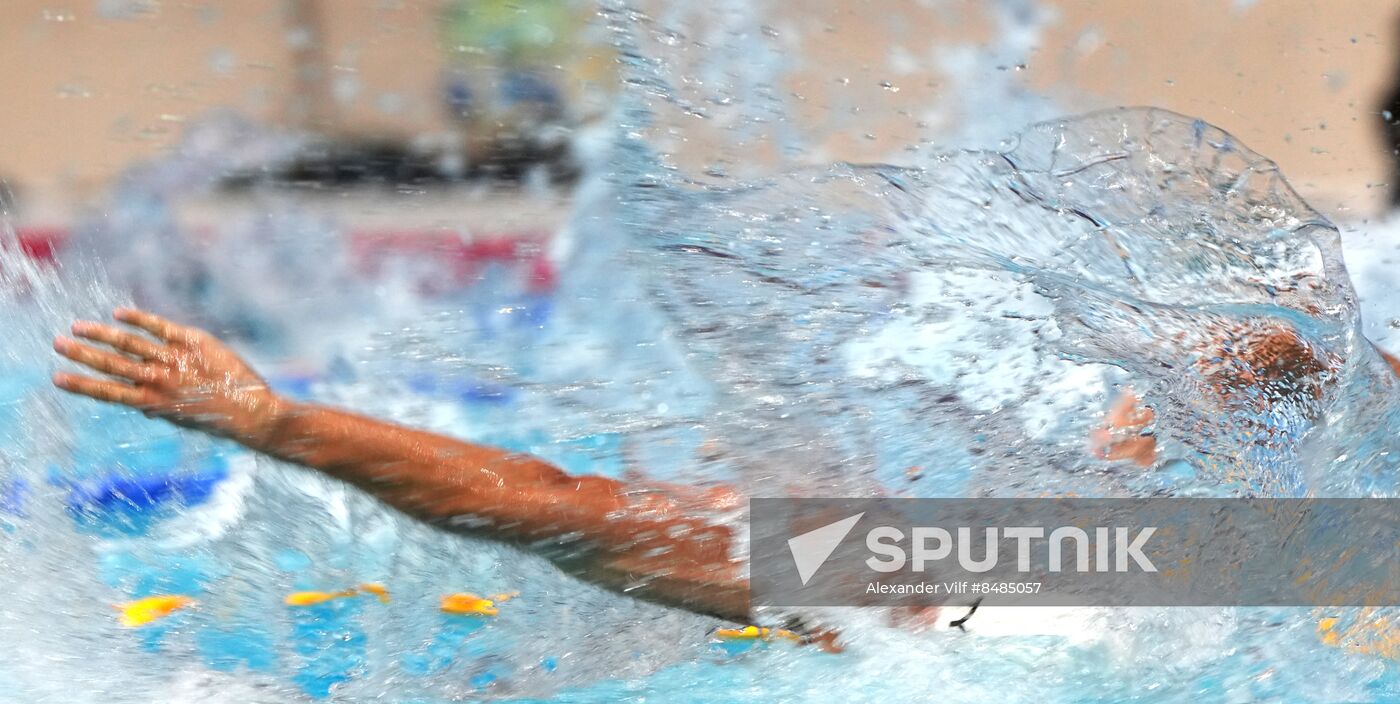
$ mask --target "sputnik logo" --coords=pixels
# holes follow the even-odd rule
[[[797,536],[788,540],[788,545],[803,586],[806,585],[863,516],[862,512]]]

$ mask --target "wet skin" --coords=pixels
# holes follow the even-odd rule
[[[731,489],[652,484],[569,474],[539,459],[279,396],[233,350],[208,333],[137,310],[115,310],[116,325],[81,320],[53,343],[56,352],[100,375],[57,373],[52,382],[64,391],[137,409],[150,417],[237,442],[250,449],[349,482],[413,518],[448,529],[517,545],[544,555],[567,572],[634,597],[742,623],[752,622],[747,585],[731,550],[735,537],[731,527],[712,518],[739,508],[744,499]],[[1327,364],[1289,330],[1267,329],[1227,335],[1217,353],[1202,361],[1198,369],[1224,397],[1245,384],[1281,384],[1292,392],[1316,392],[1304,381]],[[1130,389],[1117,398],[1102,428],[1091,436],[1091,451],[1102,458],[1152,465],[1158,447],[1148,428],[1155,417]],[[937,617],[937,609],[897,609],[895,619],[904,626],[930,625]],[[834,632],[815,631],[811,638],[827,649],[836,649]],[[1400,360],[1385,356],[1400,375]]]
[[[1278,325],[1267,325],[1260,328],[1249,329],[1243,326],[1221,332],[1204,355],[1195,363],[1195,371],[1208,380],[1210,389],[1222,400],[1244,397],[1246,388],[1265,388],[1273,392],[1265,397],[1301,393],[1321,396],[1322,390],[1318,378],[1339,362],[1313,349],[1292,330]],[[1137,393],[1126,387],[1115,398],[1102,426],[1090,435],[1090,451],[1100,459],[1130,461],[1141,467],[1150,467],[1157,457],[1157,442],[1150,428],[1156,416],[1153,409],[1142,405]],[[1400,377],[1400,358],[1374,347],[1394,373]]]
[[[544,555],[567,572],[636,597],[736,622],[751,621],[747,584],[732,554],[733,530],[708,516],[738,508],[742,499],[732,490],[626,483],[602,477],[571,475],[540,459],[467,442],[313,404],[295,402],[277,395],[231,348],[205,332],[139,310],[119,309],[113,314],[119,325],[80,321],[73,324],[70,337],[55,338],[56,352],[100,375],[57,373],[52,382],[64,391],[136,409],[151,417],[237,442],[254,451],[315,470],[357,486],[405,514],[428,523],[524,547]]]

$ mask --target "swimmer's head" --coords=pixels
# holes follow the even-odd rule
[[[1326,383],[1336,370],[1339,360],[1309,343],[1291,326],[1272,321],[1261,323],[1245,323],[1229,327],[1205,349],[1195,366],[1222,397],[1229,399],[1247,397],[1281,400],[1293,397],[1316,399],[1321,397]]]

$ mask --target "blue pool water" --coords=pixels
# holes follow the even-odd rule
[[[6,421],[0,516],[7,538],[0,548],[9,602],[0,613],[0,631],[31,645],[0,669],[0,686],[44,702],[64,696],[61,674],[93,683],[109,702],[204,696],[231,701],[440,701],[474,697],[560,701],[764,701],[895,698],[946,701],[1181,701],[1227,693],[1240,701],[1387,701],[1400,691],[1394,659],[1326,643],[1316,625],[1325,616],[1384,622],[1386,614],[1285,609],[1074,610],[981,615],[969,632],[896,630],[878,611],[838,614],[850,647],[840,656],[781,645],[715,644],[708,634],[716,622],[615,596],[566,578],[535,557],[411,524],[346,487],[126,413],[59,397],[48,388],[40,347],[62,319],[122,301],[120,287],[71,278],[86,265],[75,259],[57,273],[6,262],[30,287],[13,298],[1,411]],[[411,308],[369,309],[360,329],[398,330],[388,335],[347,330],[343,347],[287,357],[284,338],[262,366],[285,393],[333,403],[544,457],[573,472],[621,476],[635,470],[678,481],[730,481],[760,492],[777,479],[825,495],[876,490],[928,496],[1067,490],[1104,493],[1284,491],[1309,478],[1309,445],[1276,428],[1310,423],[1311,411],[1286,407],[1259,421],[1268,440],[1238,458],[1246,484],[1225,484],[1192,448],[1236,442],[1237,435],[1178,436],[1169,413],[1159,427],[1167,449],[1159,472],[1096,472],[1081,439],[1106,400],[1101,385],[1134,364],[1099,369],[1088,361],[1104,338],[1076,337],[1076,357],[997,351],[1004,375],[1038,374],[1017,413],[988,406],[1008,390],[968,354],[989,326],[1055,320],[1059,340],[1070,323],[1112,327],[1112,310],[1062,319],[1017,281],[993,270],[976,280],[931,264],[909,286],[874,288],[879,300],[843,297],[850,257],[786,260],[720,236],[749,196],[742,189],[625,213],[617,238],[580,251],[544,314],[511,285],[509,266],[498,272],[495,286],[412,300]],[[194,596],[201,604],[137,631],[117,627],[110,603],[171,592]],[[972,295],[1003,295],[1010,290],[990,319],[912,318],[888,297],[931,308]],[[733,297],[722,285],[750,255],[766,281],[803,291],[801,302]],[[435,609],[443,593],[517,591],[494,620],[448,616]],[[1394,480],[1365,458],[1314,485],[1343,496],[1388,491]],[[365,581],[385,584],[393,602],[356,597],[295,610],[280,603],[290,591],[342,589]],[[628,229],[672,208],[683,202],[703,228],[655,230],[653,243],[621,247]],[[865,247],[888,212],[857,191],[854,242],[835,234],[815,247]],[[617,279],[616,258],[667,267],[665,281]],[[983,264],[984,251],[950,237],[939,261]],[[885,275],[908,263],[877,252],[859,264],[867,276]],[[1226,277],[1217,283],[1237,300],[1210,314],[1229,315],[1254,284]],[[752,468],[786,453],[816,461],[759,475]],[[1344,385],[1388,389],[1386,379],[1363,364]],[[757,192],[799,203],[807,197],[798,185],[766,185]],[[1193,390],[1152,385],[1140,382],[1166,408]],[[1358,397],[1333,403],[1338,412],[1393,412]],[[718,266],[693,259],[698,247],[736,250]],[[1158,113],[1161,130],[1200,130],[1188,119]],[[890,388],[878,369],[898,359],[906,382]],[[1387,447],[1387,438],[1353,433],[1331,441]],[[849,183],[851,171],[839,169],[803,184]],[[1299,325],[1327,345],[1329,320]],[[1023,274],[1031,264],[990,258],[992,266]],[[837,401],[864,409],[854,417],[823,411]],[[1106,118],[1098,115],[1065,128],[1098,130]],[[845,373],[802,361],[838,357]],[[1038,329],[1001,331],[1041,345]],[[905,198],[919,186],[911,181],[881,198]],[[880,187],[918,173],[885,171]],[[1149,324],[1172,325],[1175,305]],[[999,444],[1024,456],[987,456]],[[917,484],[905,478],[909,466],[925,468]],[[1119,331],[1107,342],[1141,345]],[[821,455],[846,449],[837,467]],[[296,328],[291,315],[267,325]],[[749,344],[761,332],[770,350]],[[1356,313],[1333,308],[1342,324]],[[941,348],[953,361],[925,355]]]
[[[0,518],[0,638],[23,645],[0,662],[0,700],[27,701],[633,701],[1246,702],[1400,701],[1391,611],[1291,609],[985,609],[966,631],[896,629],[879,609],[830,612],[849,646],[841,655],[778,644],[715,644],[713,620],[632,600],[567,578],[538,557],[411,523],[350,488],[229,446],[52,391],[50,338],[74,317],[94,317],[132,299],[229,336],[283,392],[543,457],[571,472],[733,484],[753,494],[964,496],[1097,495],[1393,496],[1396,490],[1395,380],[1367,342],[1334,227],[1299,199],[1270,163],[1221,131],[1185,116],[1146,110],[1111,111],[1027,128],[995,150],[938,152],[904,167],[838,165],[779,170],[752,180],[696,176],[672,165],[651,131],[683,105],[665,62],[648,60],[654,26],[617,9],[603,18],[618,35],[631,89],[599,145],[569,225],[555,236],[558,288],[542,293],[522,266],[498,262],[465,287],[424,293],[413,270],[367,281],[354,271],[340,224],[313,218],[288,194],[262,193],[229,214],[212,246],[192,244],[170,213],[201,173],[228,165],[185,150],[133,174],[114,195],[112,214],[84,230],[55,272],[0,249]],[[1200,348],[1215,330],[1285,324],[1316,352],[1322,366],[1260,405],[1211,395]],[[1086,443],[1117,390],[1128,385],[1155,407],[1161,455],[1150,469],[1095,459]],[[110,605],[156,594],[188,594],[200,603],[142,629],[120,628]],[[457,592],[520,592],[491,620],[441,614],[438,598]],[[391,604],[363,596],[292,609],[282,601],[292,591],[336,591],[372,581],[389,588]],[[731,135],[739,147],[778,110],[749,94],[753,120]],[[1321,621],[1377,626],[1329,643]]]

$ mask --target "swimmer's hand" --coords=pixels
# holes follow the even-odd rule
[[[428,523],[540,550],[565,571],[619,592],[737,622],[751,621],[747,581],[733,558],[733,528],[710,517],[737,504],[732,491],[694,492],[658,486],[637,486],[604,477],[572,475],[540,459],[326,407],[277,397],[260,377],[229,348],[204,331],[181,326],[141,311],[120,309],[114,317],[130,328],[81,321],[73,325],[72,334],[95,345],[61,336],[54,341],[57,352],[103,376],[60,373],[53,380],[60,389],[102,401],[125,405],[182,426],[231,439],[257,452],[349,482],[408,515]]]
[[[92,345],[61,335],[54,340],[54,348],[59,354],[105,376],[56,373],[52,383],[65,391],[102,401],[133,407],[150,417],[161,418],[177,425],[255,445],[275,424],[282,404],[263,379],[229,347],[205,331],[176,324],[141,310],[123,308],[114,311],[114,318],[129,328],[87,321],[74,322],[71,335],[98,344]]]

